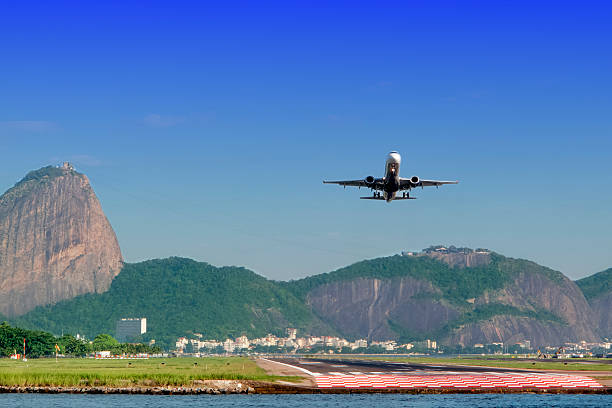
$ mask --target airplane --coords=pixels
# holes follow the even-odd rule
[[[448,184],[458,184],[458,181],[421,180],[417,175],[409,178],[403,178],[399,176],[401,160],[400,154],[396,151],[391,151],[387,157],[385,167],[385,176],[382,178],[376,178],[373,176],[368,176],[363,179],[357,180],[333,181],[323,181],[324,184],[338,184],[344,186],[352,186],[370,188],[373,192],[373,196],[360,197],[361,199],[380,200],[384,200],[389,203],[394,200],[399,200],[416,199],[408,193],[412,188],[430,186],[438,186]],[[399,191],[403,192],[401,196],[396,196]]]

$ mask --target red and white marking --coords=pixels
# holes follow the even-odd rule
[[[527,388],[602,388],[603,386],[591,378],[582,376],[545,374],[484,374],[475,375],[362,375],[318,375],[314,377],[319,388],[455,388],[459,389],[466,388],[512,388],[516,389]]]

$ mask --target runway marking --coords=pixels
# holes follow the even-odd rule
[[[262,360],[273,363],[282,365],[296,369],[314,377],[315,375],[314,373],[301,367],[284,363],[279,362],[263,358],[261,358]]]
[[[562,376],[550,374],[534,374],[516,375],[512,374],[494,375],[487,374],[471,375],[462,375],[452,374],[450,375],[421,375],[417,376],[409,375],[324,375],[315,378],[318,387],[323,388],[388,388],[392,387],[407,388],[512,388],[520,389],[529,388],[602,388],[603,386],[589,377],[566,375]]]

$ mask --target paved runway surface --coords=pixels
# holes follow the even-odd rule
[[[445,388],[512,388],[517,389],[542,388],[603,388],[600,384],[588,377],[564,374],[553,374],[511,369],[467,366],[434,365],[367,360],[342,360],[287,358],[273,358],[272,361],[293,367],[313,377],[319,388]]]

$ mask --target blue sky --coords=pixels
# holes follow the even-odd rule
[[[0,21],[0,190],[6,190],[32,169],[69,160],[88,176],[117,235],[125,258],[129,262],[173,255],[187,256],[217,265],[243,265],[273,279],[289,279],[328,271],[362,259],[383,256],[440,243],[490,248],[508,256],[527,258],[579,278],[612,266],[612,98],[611,7],[605,3],[525,2],[421,2],[269,3],[145,2],[117,2],[96,6],[75,3],[20,2],[2,6]],[[388,204],[357,199],[362,192],[321,184],[323,178],[340,179],[382,175],[385,155],[391,149],[403,153],[402,175],[461,180],[461,185],[415,192],[418,200]]]

